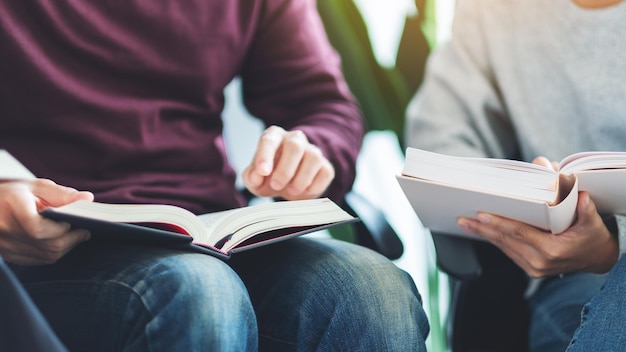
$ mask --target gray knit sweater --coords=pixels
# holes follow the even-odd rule
[[[570,0],[459,0],[453,29],[452,40],[438,48],[431,56],[424,84],[408,110],[407,140],[409,145],[448,154],[505,158],[519,158],[529,161],[541,154],[556,162],[571,153],[593,150],[626,150],[626,1],[609,8],[592,10],[579,8]],[[617,215],[621,253],[626,252],[626,217]]]

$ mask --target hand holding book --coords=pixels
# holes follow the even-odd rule
[[[79,243],[85,240],[116,241],[145,245],[159,245],[205,253],[226,259],[236,252],[254,248],[344,223],[358,221],[329,199],[325,198],[275,202],[196,216],[183,208],[160,204],[109,204],[93,202],[93,194],[58,185],[48,180],[38,179],[6,151],[0,150],[0,182],[0,199],[12,201],[0,203],[0,239],[0,254],[9,262],[30,265],[51,263],[57,260]]]
[[[622,186],[626,173],[626,152],[591,152],[574,154],[560,161],[558,169],[521,161],[487,158],[473,158],[449,156],[408,147],[403,171],[397,178],[406,196],[424,225],[434,231],[444,233],[468,236],[456,225],[456,219],[460,216],[473,218],[481,211],[520,221],[538,228],[558,233],[566,230],[575,220],[578,191],[588,191],[600,213],[611,213],[626,214],[626,188]]]
[[[0,245],[0,255],[8,262],[23,265],[40,265],[54,263],[78,244],[90,238],[89,232],[82,229],[70,228],[69,224],[53,221],[39,216],[38,210],[48,206],[60,206],[78,200],[88,201],[93,199],[93,195],[88,192],[79,192],[74,189],[58,185],[48,180],[37,179],[31,180],[16,180],[12,179],[0,182]]]
[[[513,220],[486,213],[479,213],[475,219],[462,217],[458,221],[459,227],[469,234],[475,234],[481,238],[489,241],[498,247],[532,277],[554,276],[572,272],[581,272],[606,273],[612,268],[619,256],[619,248],[617,236],[611,234],[599,215],[592,200],[587,192],[581,192],[576,211],[576,221],[572,226],[563,232],[556,235],[550,235],[544,231],[533,226]]]
[[[143,244],[168,244],[214,255],[223,258],[228,258],[232,253],[253,248],[343,223],[357,220],[326,197],[306,200],[284,201],[255,205],[218,212],[198,215],[176,206],[157,204],[112,204],[78,201],[60,207],[48,208],[40,212],[45,217],[70,223],[75,227],[89,229],[95,239],[105,241],[119,241]]]

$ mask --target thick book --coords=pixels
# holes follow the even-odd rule
[[[50,207],[41,211],[42,215],[51,219],[68,222],[73,226],[90,230],[93,240],[123,242],[148,245],[161,245],[207,253],[227,260],[232,254],[341,224],[358,220],[346,212],[329,198],[308,199],[310,200],[279,201],[254,205],[218,212],[196,215],[178,206],[155,204],[113,204],[83,201],[78,201],[56,208]]]
[[[196,215],[189,211],[172,205],[152,204],[113,204],[79,201],[60,207],[43,209],[40,214],[51,219],[68,222],[75,227],[90,230],[93,240],[165,246],[210,254],[226,260],[234,253],[254,248],[342,224],[359,221],[327,197],[309,200],[281,201],[259,204],[225,211]],[[35,180],[35,176],[15,158],[5,150],[0,149],[0,180]]]
[[[573,154],[561,160],[557,170],[527,162],[505,159],[461,157],[446,155],[413,148],[407,148],[404,166],[401,174],[396,177],[406,197],[424,226],[437,233],[475,237],[462,231],[456,224],[458,216],[475,217],[480,210],[523,222],[553,233],[563,232],[575,221],[578,191],[588,191],[601,214],[626,214],[626,152],[585,152]]]

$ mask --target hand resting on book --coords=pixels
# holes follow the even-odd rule
[[[72,188],[61,186],[49,180],[41,179],[16,181],[0,180],[0,255],[8,262],[23,265],[38,265],[54,263],[77,245],[90,237],[89,231],[79,229],[71,229],[69,224],[50,220],[42,217],[38,212],[46,206],[59,206],[79,200],[93,201],[93,195],[89,192],[80,192]]]
[[[265,130],[260,139],[252,162],[244,171],[242,176],[244,184],[254,195],[264,197],[279,197],[289,200],[296,200],[317,198],[325,192],[335,176],[335,171],[332,165],[315,145],[310,143],[304,133],[300,131],[287,131],[277,126],[271,126]]]

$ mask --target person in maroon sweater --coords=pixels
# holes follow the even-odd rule
[[[299,199],[327,196],[339,202],[355,178],[355,163],[364,129],[360,111],[343,80],[338,57],[328,43],[312,0],[179,0],[115,2],[111,1],[0,1],[0,148],[8,150],[40,178],[34,182],[7,181],[0,183],[0,254],[11,266],[64,344],[72,350],[331,350],[422,351],[428,327],[417,289],[409,276],[380,255],[359,246],[332,240],[298,238],[238,255],[226,263],[210,256],[170,250],[90,242],[87,231],[41,218],[36,212],[47,206],[57,206],[81,199],[120,203],[159,203],[179,205],[198,214],[245,205],[245,199],[235,186],[235,172],[227,159],[222,132],[223,89],[234,77],[241,77],[246,108],[267,125],[252,161],[242,176],[246,188],[258,196]]]

